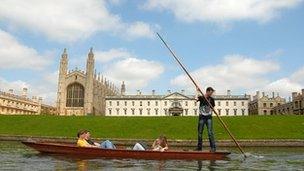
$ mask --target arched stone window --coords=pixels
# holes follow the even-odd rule
[[[70,84],[67,88],[67,97],[66,106],[69,107],[83,107],[84,105],[84,88],[81,84],[77,83],[72,83],[74,84]]]

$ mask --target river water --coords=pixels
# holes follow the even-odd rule
[[[215,170],[304,170],[304,148],[297,148],[293,147],[287,148],[272,148],[268,147],[250,148],[245,148],[248,158],[244,159],[238,152],[237,149],[229,148],[230,149],[221,148],[221,150],[228,150],[233,152],[226,160],[208,161],[210,160],[200,161],[186,161],[176,160],[164,161],[142,160],[138,160],[126,159],[122,160],[108,159],[96,159],[84,160],[73,158],[68,158],[63,156],[43,155],[29,148],[18,142],[14,142],[0,141],[0,170],[23,170],[27,171],[40,170],[125,170],[135,171],[138,170]]]

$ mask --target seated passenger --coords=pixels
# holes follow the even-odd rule
[[[167,139],[165,136],[161,135],[160,137],[159,135],[159,138],[155,140],[152,146],[152,150],[155,151],[164,151],[168,150],[168,146]]]
[[[136,143],[133,148],[133,150],[144,151],[148,149],[146,145],[145,144],[140,142],[141,143]]]
[[[116,147],[111,141],[107,140],[105,141],[103,141],[100,146],[101,148],[106,149],[116,149]]]
[[[85,134],[85,139],[87,143],[93,146],[98,147],[105,149],[116,149],[115,145],[110,141],[108,140],[105,141],[100,144],[92,141],[90,136],[90,132],[88,131],[86,131]]]
[[[85,139],[87,142],[88,143],[91,145],[97,146],[100,147],[100,144],[93,141],[91,139],[90,135],[91,135],[89,131],[86,131]]]
[[[77,146],[80,147],[97,147],[94,145],[89,144],[86,140],[86,135],[87,131],[85,130],[80,130],[77,134],[78,139],[77,142]]]

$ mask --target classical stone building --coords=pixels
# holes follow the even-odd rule
[[[257,91],[255,96],[253,96],[253,100],[249,102],[249,114],[252,115],[271,115],[275,114],[273,108],[277,106],[279,106],[286,103],[286,100],[283,98],[279,96],[279,94],[278,93],[276,97],[274,92],[272,92],[272,97],[270,97],[267,95],[265,95],[265,92],[262,92],[262,96],[260,96],[260,92],[258,91]]]
[[[168,91],[168,93],[163,95],[157,95],[154,89],[151,94],[142,94],[139,90],[136,95],[125,95],[125,85],[123,82],[122,87],[122,91],[120,95],[110,96],[106,96],[106,116],[194,116],[199,114],[198,107],[199,109],[199,102],[196,101],[194,95],[186,95],[184,91],[178,92],[174,92]],[[214,96],[216,104],[215,110],[217,110],[219,115],[224,116],[237,116],[248,115],[248,103],[251,96],[245,95],[231,95],[229,90],[226,95],[218,95]]]
[[[95,61],[93,52],[91,48],[88,54],[86,66],[86,71],[84,71],[77,69],[68,72],[68,54],[65,48],[60,61],[59,76],[58,84],[57,101],[57,111],[59,115],[103,115],[105,112],[105,96],[110,95],[115,95],[118,93],[118,89],[110,82],[101,76],[96,74],[96,70],[94,69]]]
[[[48,105],[42,104],[42,98],[40,97],[38,98],[34,95],[31,99],[27,97],[27,88],[23,88],[22,90],[22,94],[18,95],[14,93],[13,89],[11,89],[7,92],[0,91],[0,114],[10,115],[14,114],[31,115],[42,114],[44,110],[49,110],[49,111],[54,109],[54,107]]]
[[[304,90],[303,88],[301,93],[293,92],[292,95],[292,100],[290,99],[288,103],[278,106],[274,108],[275,114],[283,115],[290,114],[303,115],[304,113]]]

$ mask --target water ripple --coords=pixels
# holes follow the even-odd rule
[[[170,170],[174,171],[191,170],[303,170],[304,166],[304,148],[250,148],[244,149],[249,152],[246,153],[247,159],[238,153],[237,149],[225,149],[233,152],[226,160],[211,161],[207,160],[201,161],[188,161],[174,160],[166,161],[144,160],[120,159],[122,160],[112,159],[97,159],[85,160],[53,155],[42,155],[28,148],[17,142],[0,142],[0,170],[48,170],[119,170],[127,171],[148,170]]]

